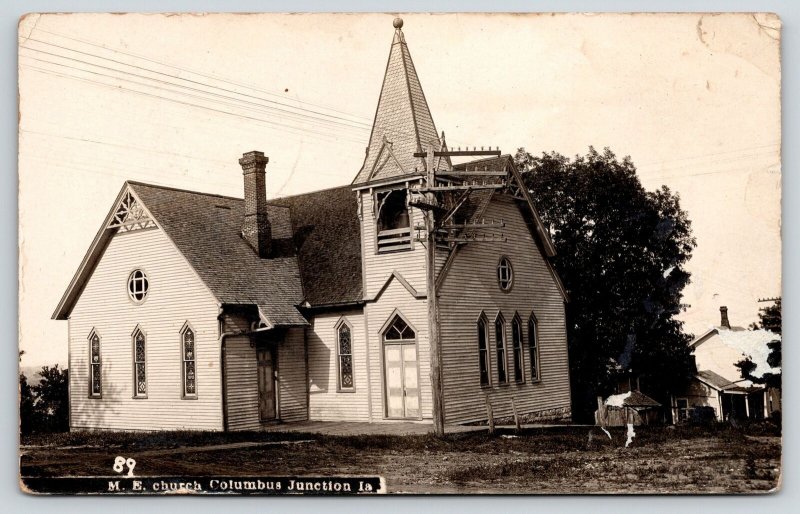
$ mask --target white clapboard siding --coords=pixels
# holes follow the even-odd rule
[[[311,327],[307,331],[309,378],[309,418],[313,420],[338,421],[369,421],[369,408],[367,362],[367,352],[363,311],[358,309],[325,313],[314,316]],[[338,391],[338,349],[337,328],[340,322],[347,322],[351,328],[354,390]]]
[[[570,405],[569,367],[563,299],[531,235],[517,206],[509,200],[499,198],[492,201],[485,215],[486,219],[503,219],[506,224],[504,231],[508,242],[473,243],[463,246],[455,258],[440,290],[440,314],[446,422],[464,422],[486,419],[485,396],[489,397],[496,416],[508,416],[512,414],[511,400],[513,396],[519,414],[557,409],[569,413]],[[483,310],[488,320],[491,387],[480,387],[477,319]],[[503,313],[506,325],[508,385],[497,384],[497,363],[494,322],[499,310]],[[515,312],[519,312],[523,330],[524,384],[514,384],[513,371],[512,322]],[[538,319],[540,381],[532,383],[527,341],[529,317],[533,311]],[[509,292],[502,292],[498,286],[496,267],[503,254],[511,260],[514,274],[513,289]]]
[[[365,310],[368,330],[367,337],[369,347],[370,385],[373,421],[386,418],[384,391],[383,347],[381,329],[397,308],[416,330],[422,417],[426,419],[432,419],[432,406],[430,372],[430,353],[428,335],[428,317],[426,300],[414,298],[400,282],[393,279],[375,303],[366,303]]]
[[[259,398],[256,351],[248,335],[241,336],[227,337],[226,344],[225,360],[226,366],[226,385],[228,430],[257,430],[261,428],[259,408]]]
[[[277,355],[278,383],[278,415],[281,420],[287,422],[308,420],[308,392],[307,387],[305,345],[303,328],[289,328],[283,340],[279,343]]]
[[[426,253],[423,245],[417,242],[412,242],[412,250],[377,254],[376,237],[376,223],[372,211],[372,196],[367,192],[363,192],[363,204],[362,235],[364,239],[363,246],[363,261],[365,282],[364,287],[366,297],[373,299],[393,271],[400,273],[408,283],[420,293],[424,295],[426,280]],[[417,225],[424,224],[424,216],[421,210],[411,208],[411,228]],[[412,229],[412,238],[417,233]]]
[[[76,429],[151,430],[156,429],[197,429],[220,430],[222,426],[220,395],[221,383],[218,342],[217,301],[161,230],[151,229],[119,234],[113,237],[73,310],[69,321],[70,387],[71,428]],[[182,399],[181,349],[180,330],[188,320],[196,334],[197,399]],[[133,398],[133,353],[132,334],[137,324],[146,334],[147,398]],[[94,327],[101,339],[102,373],[103,385],[102,398],[88,398],[88,336]],[[149,292],[143,304],[135,305],[127,295],[127,278],[134,269],[142,269],[149,279]]]

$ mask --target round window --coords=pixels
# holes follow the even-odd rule
[[[513,270],[510,262],[508,258],[502,257],[498,263],[497,274],[499,286],[503,291],[507,291],[511,290],[513,283]]]
[[[128,294],[133,301],[139,303],[144,300],[148,292],[149,286],[149,282],[147,277],[143,271],[136,269],[129,275],[128,284]]]

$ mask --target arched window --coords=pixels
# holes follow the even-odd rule
[[[488,329],[485,316],[482,314],[477,323],[478,338],[479,356],[480,382],[481,385],[490,385],[490,365],[488,343]]]
[[[146,337],[143,331],[137,327],[132,335],[133,343],[133,364],[134,386],[134,397],[147,397],[146,367]]]
[[[101,339],[93,328],[88,338],[90,358],[89,361],[89,397],[102,397],[101,352]]]
[[[195,333],[188,323],[184,325],[181,334],[182,372],[182,398],[195,398],[197,395],[196,382],[196,348]]]
[[[531,371],[531,377],[534,381],[539,380],[539,361],[538,354],[539,350],[538,345],[538,338],[537,321],[534,315],[532,313],[529,319],[528,333],[528,337]]]
[[[352,329],[347,321],[343,320],[339,324],[337,329],[338,377],[338,387],[339,391],[353,391],[355,387],[354,380],[352,346]]]
[[[514,375],[515,382],[524,382],[523,344],[522,339],[522,327],[520,319],[516,314],[512,322],[512,343],[513,353]]]
[[[498,383],[507,383],[508,381],[506,353],[505,323],[502,314],[498,314],[495,323],[496,345],[498,376]]]
[[[414,340],[416,336],[414,331],[399,315],[395,315],[394,319],[384,333],[384,338],[389,341],[396,340]]]
[[[383,192],[378,192],[375,197],[376,205],[377,241],[377,248],[379,252],[385,252],[411,249],[411,231],[409,210],[407,203],[407,189],[397,189]]]

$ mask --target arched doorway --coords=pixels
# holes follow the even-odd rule
[[[421,419],[419,376],[416,331],[399,313],[394,313],[382,331],[382,335],[384,358],[384,373],[385,381],[384,388],[386,400],[386,417],[394,419]]]

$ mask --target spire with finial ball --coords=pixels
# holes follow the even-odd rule
[[[402,18],[398,17],[395,17],[393,21],[393,27],[397,29],[401,29],[403,26],[403,22]]]

